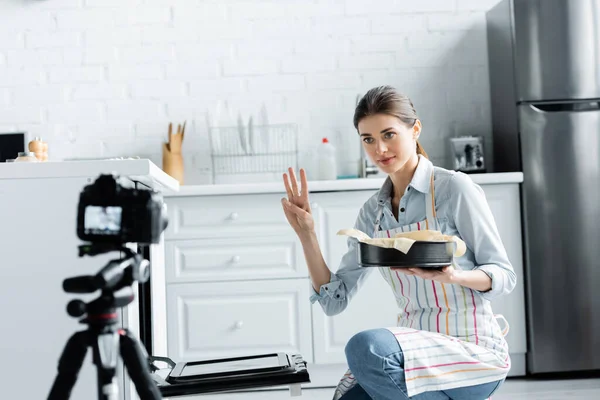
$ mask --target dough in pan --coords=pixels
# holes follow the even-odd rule
[[[444,235],[440,231],[432,230],[424,230],[398,233],[393,238],[371,238],[362,231],[355,229],[342,229],[337,232],[338,235],[352,237],[364,243],[385,248],[394,248],[406,254],[408,252],[415,241],[439,241],[446,242],[451,241],[455,243],[454,257],[461,257],[466,251],[466,246],[463,240],[456,236]]]

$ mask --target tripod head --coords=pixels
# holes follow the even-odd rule
[[[150,275],[149,264],[141,255],[122,245],[92,243],[79,246],[79,257],[88,256],[94,256],[114,251],[124,254],[121,258],[111,260],[95,275],[85,275],[68,278],[63,281],[63,289],[68,293],[92,293],[101,289],[99,297],[87,303],[77,299],[67,303],[67,313],[73,317],[80,317],[87,313],[87,317],[79,321],[92,325],[106,326],[117,324],[116,308],[124,307],[134,300],[133,284],[137,282],[145,283]]]

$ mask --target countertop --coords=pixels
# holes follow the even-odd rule
[[[284,193],[284,187],[282,182],[270,182],[266,183],[234,184],[204,185],[197,185],[181,186],[179,191],[175,193],[165,193],[165,197],[220,195],[249,194]],[[380,188],[384,182],[384,178],[371,178],[369,179],[348,179],[325,181],[309,181],[308,184],[310,193],[321,192],[349,191],[356,190],[376,190]],[[473,174],[469,175],[475,183],[482,185],[505,184],[517,184],[523,182],[523,176],[522,172],[509,172],[507,173],[495,173]]]
[[[123,160],[96,160],[74,161],[52,161],[36,163],[22,162],[0,163],[0,180],[7,179],[64,178],[85,177],[94,178],[102,174],[114,173],[162,191],[166,194],[179,190],[179,182],[167,174],[151,161],[147,159],[125,159]]]

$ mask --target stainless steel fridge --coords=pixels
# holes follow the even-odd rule
[[[600,370],[600,0],[503,0],[486,13],[493,129],[494,171],[522,171],[524,175],[522,190],[527,302],[528,340],[527,370],[529,374]]]

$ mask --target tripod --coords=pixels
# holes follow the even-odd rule
[[[92,348],[93,361],[97,370],[97,392],[99,400],[118,400],[118,385],[115,375],[119,353],[141,400],[163,399],[150,374],[147,354],[134,337],[127,330],[118,328],[117,308],[130,304],[134,300],[133,284],[139,281],[143,283],[149,279],[149,262],[140,255],[125,247],[120,246],[91,244],[80,246],[79,256],[88,255],[92,256],[111,251],[120,251],[125,253],[125,257],[111,261],[94,276],[80,276],[64,279],[62,288],[69,293],[90,293],[101,289],[101,295],[88,303],[78,300],[72,300],[67,306],[67,313],[75,318],[87,313],[80,323],[89,325],[87,329],[73,334],[67,342],[59,360],[58,372],[47,400],[65,400],[69,398],[86,355],[88,346]]]

